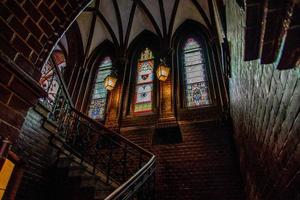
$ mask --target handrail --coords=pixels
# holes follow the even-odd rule
[[[132,196],[137,194],[140,191],[139,195],[143,194],[144,186],[152,184],[151,179],[154,175],[156,157],[150,152],[137,145],[116,132],[109,129],[98,122],[90,118],[86,115],[73,108],[71,108],[68,113],[63,113],[62,127],[67,122],[68,126],[61,130],[68,132],[64,136],[66,139],[66,143],[74,149],[73,152],[81,157],[83,161],[91,163],[94,168],[93,172],[96,174],[96,170],[106,173],[107,179],[107,183],[111,180],[118,181],[121,185],[106,198],[106,200],[121,199],[127,199]],[[82,132],[79,127],[86,128],[89,133],[82,136]],[[97,143],[98,141],[107,143],[97,148]],[[97,156],[106,161],[103,162],[97,160]],[[78,144],[78,138],[83,143]],[[132,159],[132,165],[127,161]],[[88,145],[84,145],[86,140]],[[118,173],[123,172],[122,176]],[[116,164],[120,166],[111,166]],[[99,153],[92,154],[97,151]],[[96,155],[96,159],[92,158]],[[153,195],[153,191],[149,192]],[[112,167],[118,167],[115,169]],[[124,183],[123,180],[127,180]]]
[[[121,192],[126,191],[127,191],[132,187],[134,183],[138,181],[142,176],[143,175],[155,165],[156,157],[153,155],[146,165],[145,165],[133,176],[120,186],[115,190],[109,196],[104,199],[107,200],[112,200],[120,198],[123,193]]]
[[[122,199],[127,199],[134,196],[134,195],[140,197],[141,195],[148,194],[144,199],[154,199],[150,197],[154,194],[153,190],[154,174],[156,157],[150,152],[137,145],[118,133],[109,129],[99,122],[95,121],[85,114],[77,110],[74,106],[63,79],[62,75],[57,67],[55,69],[61,85],[60,99],[56,100],[51,115],[53,120],[57,122],[59,134],[64,138],[65,143],[74,155],[80,156],[82,160],[90,164],[94,167],[93,172],[99,171],[103,172],[107,177],[107,184],[111,179],[122,184],[110,194],[105,200]],[[99,157],[102,159],[99,161]]]
[[[138,149],[144,152],[144,153],[150,155],[148,156],[153,156],[153,154],[145,149],[144,149],[138,145],[132,142],[125,137],[114,131],[110,129],[109,129],[99,122],[96,121],[92,119],[83,113],[80,112],[74,108],[72,108],[72,112],[73,111],[77,114],[81,116],[83,118],[84,118],[90,122],[96,125],[97,126],[101,127],[100,128],[110,132],[116,135],[122,139],[124,141],[125,141],[133,146]]]
[[[63,76],[57,65],[55,63],[54,67],[57,74],[60,82],[62,86],[61,88],[62,88],[65,95],[71,108],[75,109],[74,105],[68,90],[66,86],[65,82],[63,78]]]

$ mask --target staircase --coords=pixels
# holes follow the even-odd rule
[[[66,101],[60,104],[59,110],[50,113],[49,120],[51,119],[52,129],[54,133],[50,141],[51,145],[57,149],[57,153],[56,160],[50,171],[50,183],[49,200],[58,199],[66,199],[75,200],[79,199],[92,200],[135,199],[154,199],[154,184],[155,156],[149,152],[138,146],[117,133],[112,131],[65,103]]]
[[[142,199],[149,200],[154,199],[154,186],[155,156],[148,151],[133,143],[118,133],[109,129],[75,109],[67,90],[59,70],[56,70],[61,84],[60,90],[54,102],[45,99],[41,102],[46,102],[49,110],[48,118],[43,125],[53,133],[50,140],[50,144],[57,149],[56,160],[50,170],[49,193],[47,199],[94,200],[103,200]]]
[[[123,130],[122,135],[107,128],[74,108],[61,76],[62,85],[59,96],[52,105],[48,117],[48,128],[52,129],[51,145],[57,149],[56,161],[51,169],[50,189],[48,199],[93,200],[119,200],[132,199],[136,200],[169,199],[183,200],[188,199],[217,199],[240,200],[244,198],[238,167],[235,162],[235,157],[231,142],[231,128],[213,122],[197,123],[187,123],[179,124],[180,131],[176,133],[169,129],[169,134],[181,136],[175,141],[165,141],[163,146],[159,142],[152,144],[156,130],[151,128],[130,130]],[[157,170],[156,169],[156,158],[149,150],[159,156]],[[163,132],[158,134],[161,138],[167,133]],[[155,172],[159,176],[155,182],[154,178]],[[156,191],[154,191],[154,183],[156,183]]]
[[[103,200],[113,192],[117,188],[117,184],[107,183],[102,180],[99,176],[91,174],[85,166],[81,165],[75,161],[69,156],[61,156],[58,161],[54,167],[51,171],[51,181],[50,186],[55,192],[51,193],[50,199],[72,199],[99,200]]]

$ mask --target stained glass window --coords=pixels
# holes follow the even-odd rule
[[[202,45],[194,38],[190,36],[186,41],[183,47],[183,54],[184,76],[184,81],[185,85],[184,87],[185,97],[185,101],[186,107],[194,107],[211,104],[211,102],[208,84],[208,80],[206,68],[207,63],[205,57],[205,53]]]
[[[52,55],[53,58],[56,65],[60,70],[61,71],[63,71],[66,65],[65,57],[62,51],[54,51]]]
[[[54,60],[50,59],[49,59],[47,63],[44,66],[41,71],[41,77],[39,81],[40,84],[42,88],[46,91],[48,95],[46,99],[41,99],[41,100],[47,107],[51,108],[52,104],[53,105],[60,90],[60,81],[54,66],[57,65],[61,72],[63,72],[66,65],[65,57],[63,53],[59,51],[56,51],[52,53],[51,57]]]
[[[105,57],[103,61],[101,63],[97,70],[95,81],[92,90],[91,102],[90,103],[88,114],[91,118],[96,119],[103,120],[104,118],[105,111],[106,107],[107,95],[107,91],[104,86],[104,80],[111,72],[112,66],[112,62],[110,58],[111,57]]]
[[[153,71],[154,65],[154,58],[152,52],[152,51],[147,48],[141,53],[140,60],[139,58],[137,66],[136,85],[135,91],[134,106],[134,112],[137,113],[147,112],[152,111],[153,86],[153,81],[154,75]]]

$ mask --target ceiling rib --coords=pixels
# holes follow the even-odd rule
[[[123,45],[123,29],[122,25],[121,16],[119,8],[117,1],[118,0],[113,0],[113,7],[114,5],[115,12],[117,19],[118,26],[119,36],[119,40],[121,45]]]
[[[192,0],[192,2],[197,9],[200,14],[203,18],[205,22],[209,29],[212,29],[212,26],[210,22],[208,17],[207,16],[205,12],[197,0]]]
[[[174,6],[173,7],[170,21],[169,25],[168,34],[168,38],[170,42],[171,39],[172,30],[173,28],[175,19],[179,3],[179,0],[175,0]]]
[[[119,45],[119,43],[115,34],[112,28],[102,13],[98,10],[97,9],[96,13],[99,18],[103,23],[109,32],[111,36],[114,43],[118,45]]]
[[[112,0],[113,7],[111,13],[115,12],[117,28],[113,29],[112,25],[108,21],[107,14],[101,12],[99,6],[101,0],[96,0],[94,7],[87,7],[84,12],[93,12],[92,24],[89,31],[88,39],[85,55],[86,58],[91,47],[92,37],[98,37],[94,34],[95,26],[98,26],[95,19],[99,18],[102,22],[104,26],[108,31],[113,41],[120,50],[125,53],[128,46],[129,40],[133,30],[133,25],[136,14],[137,5],[144,14],[150,21],[154,29],[159,37],[166,40],[166,45],[168,45],[171,39],[172,34],[177,16],[180,0],[173,0],[172,2],[161,0],[157,0],[159,12],[157,16],[152,13],[146,5],[142,0],[132,0],[132,6],[128,8],[123,8],[121,2],[117,0]],[[209,29],[212,30],[214,25],[210,21],[203,8],[197,0],[190,0],[193,5],[199,13],[203,19]],[[127,23],[122,21],[122,15],[125,11],[129,16]],[[168,6],[170,7],[168,14],[166,11],[165,7],[168,3],[172,3]],[[156,21],[156,17],[161,17],[161,24]],[[170,16],[167,24],[167,15]],[[128,13],[129,8],[131,13]]]
[[[159,0],[159,5],[162,22],[163,34],[164,38],[165,37],[167,33],[166,19],[165,14],[163,2],[163,0]]]
[[[134,1],[131,8],[130,15],[127,28],[125,37],[124,46],[126,49],[127,47],[130,34],[133,21],[135,11],[136,7],[136,2]]]
[[[153,16],[152,16],[150,12],[143,2],[139,0],[133,0],[138,4],[136,5],[140,6],[150,20],[155,30],[159,36],[161,39],[162,37],[162,35],[158,25],[155,20]]]
[[[86,48],[84,54],[84,62],[83,66],[85,66],[87,57],[89,53],[91,44],[93,38],[95,26],[96,18],[97,17],[94,11],[93,14],[91,22],[90,30],[87,43]],[[100,2],[100,0],[97,0],[96,3],[96,7],[98,7]]]
[[[88,7],[82,12],[95,12],[95,8],[93,7]]]

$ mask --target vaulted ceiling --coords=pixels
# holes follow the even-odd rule
[[[138,34],[145,30],[151,31],[152,32],[161,38],[170,38],[174,32],[185,20],[190,19],[201,23],[209,29],[211,26],[211,13],[209,7],[209,0],[94,0],[80,15],[77,19],[82,38],[83,48],[86,56],[89,56],[97,46],[105,40],[109,40],[121,48],[127,48]]]

